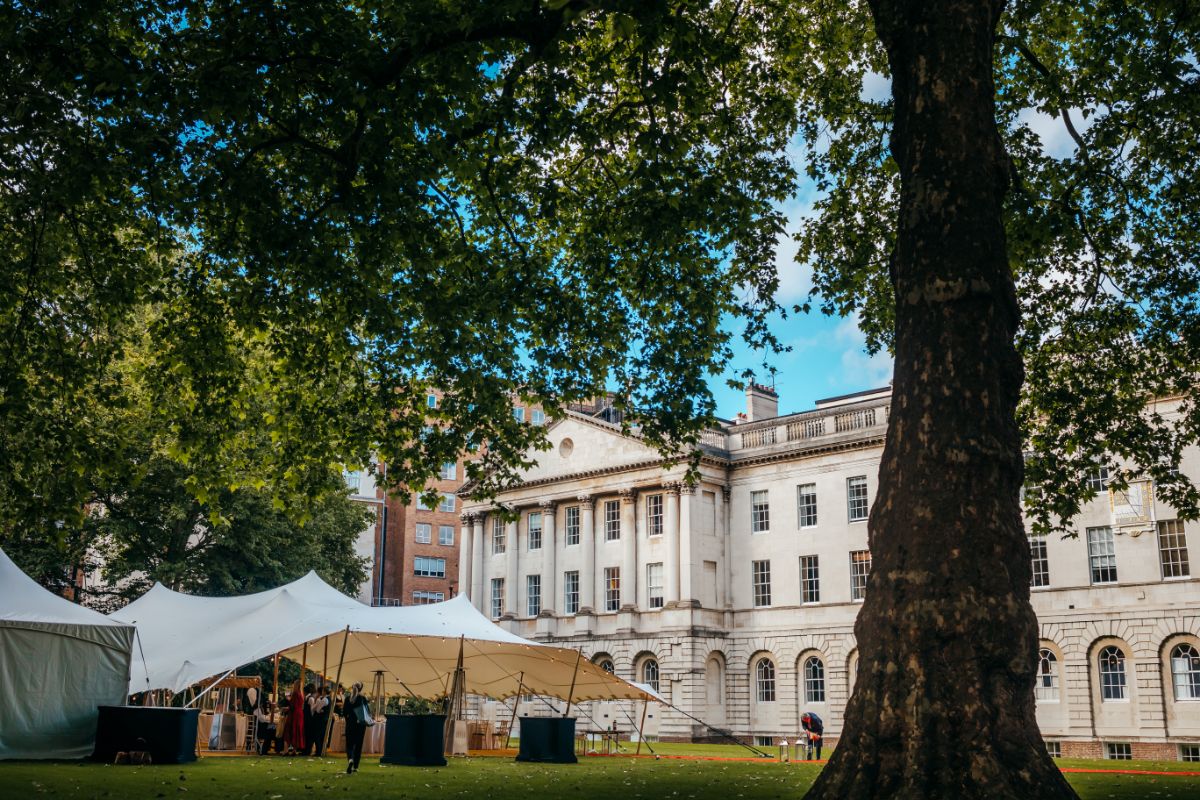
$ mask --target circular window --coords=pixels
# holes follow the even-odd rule
[[[563,439],[560,443],[559,448],[559,453],[561,457],[566,458],[572,454],[574,447],[572,439],[568,437]]]

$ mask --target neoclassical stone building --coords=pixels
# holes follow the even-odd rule
[[[479,609],[520,635],[574,647],[625,677],[652,684],[679,709],[744,738],[766,743],[796,736],[801,710],[814,710],[825,719],[828,738],[837,738],[856,671],[855,617],[870,583],[866,517],[875,492],[890,399],[887,389],[822,401],[811,411],[778,417],[774,392],[754,385],[748,392],[749,414],[703,437],[699,484],[684,485],[685,464],[666,465],[655,450],[606,421],[572,412],[547,429],[553,448],[496,502],[519,512],[519,522],[506,522],[489,506],[465,503],[459,560],[461,585]],[[1042,623],[1037,686],[1039,724],[1051,750],[1066,755],[1200,759],[1200,583],[1190,570],[1188,543],[1200,535],[1200,525],[1178,522],[1172,509],[1156,500],[1151,482],[1134,482],[1128,492],[1112,492],[1102,474],[1093,476],[1100,493],[1077,520],[1079,538],[1031,540],[1035,607]],[[663,738],[710,739],[710,731],[679,713],[664,711],[659,732]],[[1200,452],[1191,449],[1181,469],[1200,478]]]

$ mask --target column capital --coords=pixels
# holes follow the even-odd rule
[[[680,494],[681,484],[678,482],[667,481],[662,483],[662,488],[669,494],[677,496]]]
[[[543,499],[538,502],[538,506],[544,510],[553,512],[557,505],[557,501],[553,500]]]
[[[726,484],[722,486],[722,493],[724,502],[728,503],[730,501],[732,489],[731,485]]]
[[[618,489],[618,496],[623,504],[631,504],[636,502],[637,493],[635,489],[627,487]]]
[[[577,499],[584,508],[591,509],[594,504],[594,500],[591,494],[578,494]]]
[[[694,495],[696,491],[696,485],[683,482],[678,484],[679,492],[684,495]]]
[[[462,523],[465,525],[469,525],[473,523],[477,517],[477,514],[473,513],[463,513],[460,518]]]

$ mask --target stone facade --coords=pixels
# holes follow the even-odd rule
[[[552,450],[533,454],[536,464],[495,502],[520,515],[516,522],[498,515],[496,507],[466,502],[460,548],[461,587],[481,611],[522,636],[571,646],[633,681],[653,683],[681,712],[663,711],[658,732],[663,739],[712,740],[716,729],[745,740],[794,741],[803,709],[822,715],[829,740],[836,740],[853,686],[857,657],[853,626],[870,569],[865,511],[874,497],[890,399],[887,389],[821,402],[814,411],[775,417],[769,392],[757,387],[744,421],[704,433],[698,483],[685,485],[686,464],[666,465],[654,449],[606,421],[573,411],[547,429]],[[1179,547],[1196,542],[1200,525],[1176,523],[1173,509],[1156,501],[1148,484],[1113,493],[1097,475],[1099,494],[1077,519],[1079,538],[1044,540],[1045,585],[1033,589],[1048,664],[1039,678],[1038,720],[1045,738],[1066,755],[1120,753],[1127,743],[1134,757],[1180,757],[1181,748],[1200,744],[1200,656],[1172,671],[1172,655],[1200,652],[1200,587]],[[1200,453],[1192,448],[1181,466],[1185,473],[1200,478]]]

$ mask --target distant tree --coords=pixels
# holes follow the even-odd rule
[[[102,572],[106,585],[100,595],[127,601],[137,598],[155,582],[186,593],[224,596],[250,593],[273,588],[316,570],[329,584],[353,596],[366,578],[365,560],[354,554],[353,542],[370,522],[374,511],[349,499],[337,473],[328,473],[329,489],[306,511],[307,521],[301,525],[291,516],[274,508],[268,491],[246,488],[223,492],[216,498],[219,515],[207,504],[196,500],[186,488],[187,470],[165,458],[155,457],[137,485],[97,500],[84,526],[102,558]]]

